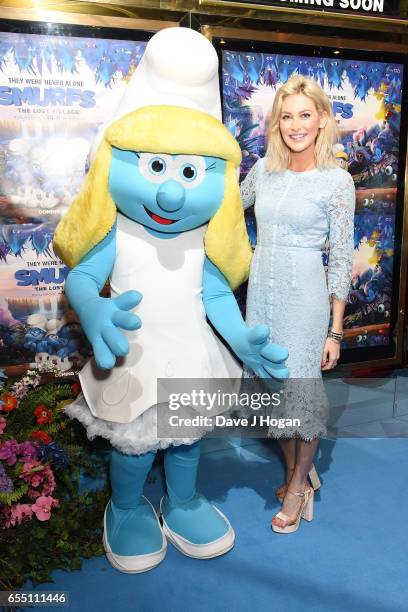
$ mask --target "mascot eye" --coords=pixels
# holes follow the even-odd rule
[[[163,159],[159,157],[154,157],[156,158],[151,159],[148,165],[149,170],[153,175],[158,176],[163,174],[166,170],[166,163]]]
[[[207,172],[210,172],[216,169],[216,163],[212,161],[207,163],[205,156],[193,155],[178,155],[174,161],[173,178],[181,183],[185,189],[196,189],[205,179]]]
[[[195,166],[191,164],[187,163],[182,166],[180,170],[181,177],[185,180],[190,182],[194,180],[197,176],[197,170]]]
[[[171,175],[172,165],[171,155],[159,153],[150,153],[142,152],[136,154],[138,158],[138,168],[141,175],[150,182],[156,184],[160,184],[169,179]]]
[[[385,174],[388,175],[388,176],[392,174],[392,166],[387,166],[385,169]]]
[[[363,339],[363,336],[362,335],[358,335],[356,338],[357,343],[361,343]]]
[[[385,311],[385,307],[384,304],[380,304],[377,306],[377,310],[379,313],[383,313]]]

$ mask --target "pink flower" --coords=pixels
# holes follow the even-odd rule
[[[3,506],[5,507],[1,508],[1,512],[3,516],[3,529],[8,529],[11,525],[11,508],[8,506]]]
[[[7,421],[6,420],[4,417],[0,417],[0,435],[2,435],[6,426]]]
[[[3,529],[6,529],[12,526],[19,525],[25,518],[30,519],[32,515],[32,508],[30,504],[18,504],[18,503],[11,506],[6,506],[2,508],[1,512],[3,516]]]
[[[58,506],[59,504],[58,500],[54,499],[50,496],[41,496],[35,501],[37,502],[31,506],[32,510],[35,514],[38,520],[43,521],[49,520],[51,515],[51,511],[52,507]]]
[[[0,445],[0,460],[4,460],[10,467],[16,463],[16,457],[18,453],[19,447],[18,443],[14,440],[8,440]]]
[[[32,514],[33,514],[32,507],[30,504],[20,504],[22,514],[23,518],[31,518]]]
[[[20,508],[20,504],[16,504],[12,506],[11,507],[11,521],[13,525],[16,523],[20,524],[22,520],[22,512]]]
[[[31,481],[30,483],[32,487],[38,487],[40,483],[41,483],[43,479],[41,474],[39,473],[34,473],[32,477],[31,476]]]
[[[46,496],[51,494],[54,491],[56,484],[53,472],[49,466],[46,466],[43,471],[44,480],[43,485],[42,491],[41,493]]]
[[[40,492],[35,490],[36,489],[29,489],[27,493],[28,497],[32,499],[35,499],[41,496]]]
[[[38,450],[39,444],[31,442],[27,440],[27,441],[19,444],[19,454],[21,462],[26,462],[33,459],[37,459]]]
[[[20,476],[24,481],[30,484],[31,484],[33,477],[34,477],[40,474],[40,472],[36,472],[32,473],[33,468],[34,468],[38,467],[42,465],[41,462],[35,459],[31,459],[26,461],[23,466],[23,469]]]
[[[32,514],[32,507],[28,504],[16,504],[11,507],[11,522],[14,526],[15,523],[20,524],[24,518],[31,518]]]

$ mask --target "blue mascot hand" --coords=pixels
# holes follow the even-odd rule
[[[228,343],[237,356],[243,363],[254,371],[256,375],[262,378],[275,378],[280,380],[288,377],[289,373],[284,363],[288,356],[288,351],[280,346],[269,342],[269,335],[270,331],[268,326],[259,324],[249,328],[244,321],[234,295],[227,281],[221,272],[207,257],[204,264],[203,283],[203,300],[207,316],[216,329]]]
[[[95,360],[98,366],[104,369],[111,369],[115,364],[116,358],[127,354],[129,350],[129,344],[127,338],[118,328],[129,330],[138,330],[141,326],[141,321],[139,317],[129,311],[140,303],[142,296],[138,291],[128,291],[114,298],[95,297],[88,300],[82,305],[79,315],[81,324],[93,348]]]
[[[247,328],[238,341],[234,348],[237,356],[261,378],[266,378],[271,377],[279,379],[283,379],[287,378],[289,373],[284,363],[288,356],[288,351],[284,348],[276,344],[269,342],[269,335],[270,331],[267,325],[258,324],[251,328]]]

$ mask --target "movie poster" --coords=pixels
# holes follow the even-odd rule
[[[21,365],[53,373],[58,371],[60,375],[76,372],[82,367],[90,353],[89,346],[74,312],[69,307],[64,294],[64,283],[69,270],[53,251],[51,242],[55,228],[47,224],[28,224],[12,225],[1,226],[0,245],[0,368],[6,367],[11,375],[21,373]]]
[[[322,86],[332,102],[334,114],[339,127],[340,141],[334,151],[339,164],[350,172],[355,182],[357,197],[355,223],[355,253],[352,284],[345,315],[345,334],[343,349],[389,345],[391,340],[390,315],[392,306],[393,260],[395,244],[395,226],[400,124],[403,65],[332,58],[231,51],[225,49],[222,54],[223,115],[225,123],[240,144],[243,154],[241,178],[245,176],[257,159],[264,156],[266,125],[277,88],[296,72],[313,78]],[[246,216],[252,244],[256,243],[256,229],[254,215],[252,211]],[[322,257],[327,265],[327,252]]]
[[[89,346],[64,295],[64,283],[68,270],[52,251],[52,240],[56,225],[78,192],[89,166],[89,154],[97,129],[111,117],[128,81],[141,59],[147,42],[2,32],[0,36],[0,367],[8,366],[10,374],[19,373],[22,367],[47,367],[52,364],[62,372],[77,372],[89,354]]]

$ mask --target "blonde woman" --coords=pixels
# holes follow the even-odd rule
[[[270,118],[266,157],[257,161],[241,185],[241,194],[245,209],[255,204],[257,227],[257,244],[251,267],[247,300],[247,325],[265,322],[271,327],[271,340],[287,348],[289,375],[287,399],[275,413],[275,417],[296,418],[301,422],[284,429],[269,430],[269,435],[278,439],[286,463],[286,481],[276,492],[282,503],[281,511],[272,519],[272,530],[281,533],[293,532],[298,528],[302,517],[311,521],[313,514],[313,490],[307,483],[309,471],[314,475],[313,460],[321,436],[326,433],[327,403],[321,382],[321,370],[331,370],[338,362],[343,328],[343,316],[351,279],[355,199],[355,190],[352,176],[336,164],[332,148],[336,141],[336,125],[329,99],[319,85],[310,79],[297,75],[289,79],[276,94]],[[324,273],[321,250],[328,235],[330,247],[328,283]],[[332,326],[329,331],[330,298],[333,310]]]

